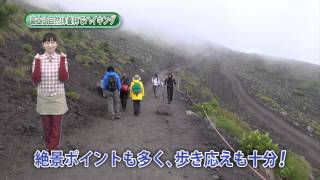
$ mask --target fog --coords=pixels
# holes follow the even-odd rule
[[[97,0],[42,0],[44,1],[29,0],[29,2],[42,7],[49,8],[53,7],[70,11],[110,11],[117,12],[121,15],[122,21],[121,29],[139,34],[143,36],[151,38],[156,41],[164,41],[173,43],[178,42],[201,44],[203,42],[215,43],[232,49],[250,53],[256,53],[304,61],[320,65],[320,4],[318,0],[222,0],[196,0],[191,1],[179,0],[172,1],[168,0],[155,1],[145,0],[115,0],[111,1]]]

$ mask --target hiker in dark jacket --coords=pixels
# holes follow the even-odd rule
[[[120,76],[115,72],[113,67],[111,66],[110,65],[107,69],[107,71],[104,76],[103,81],[103,94],[105,98],[106,96],[107,101],[107,105],[109,116],[110,116],[111,120],[120,119],[120,99],[121,83]]]
[[[176,82],[174,78],[173,79],[173,75],[171,72],[165,80],[164,85],[165,86],[167,86],[167,91],[168,103],[169,105],[172,101],[173,97],[174,86],[176,85]]]
[[[120,96],[122,108],[123,110],[127,110],[126,109],[127,100],[129,96],[129,92],[130,80],[126,75],[127,74],[124,74],[121,79],[121,83],[122,85],[120,93]]]

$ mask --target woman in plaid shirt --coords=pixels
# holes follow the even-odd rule
[[[57,37],[52,33],[46,33],[43,38],[42,43],[45,50],[45,53],[41,55],[37,54],[34,59],[32,66],[32,79],[33,83],[37,85],[37,101],[36,110],[41,116],[42,121],[43,125],[46,146],[49,151],[57,149],[60,139],[61,127],[62,115],[68,111],[65,94],[64,83],[69,77],[68,70],[66,55],[61,52],[60,56],[55,51],[58,45],[57,42]]]

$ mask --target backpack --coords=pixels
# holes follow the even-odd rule
[[[127,93],[129,90],[129,88],[126,77],[125,79],[122,79],[122,81],[121,85],[122,83],[121,88],[121,92],[123,93]]]
[[[155,78],[154,76],[152,80],[153,85],[159,85],[160,84],[159,79],[158,77]]]
[[[108,88],[106,88],[110,91],[114,91],[117,90],[117,86],[116,79],[114,76],[109,76],[108,79]]]
[[[132,89],[133,93],[137,95],[142,92],[142,90],[139,82],[134,82],[133,87],[132,85]]]
[[[121,89],[122,92],[124,93],[128,92],[128,85],[126,84],[122,84]]]

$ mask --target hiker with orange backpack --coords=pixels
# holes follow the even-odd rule
[[[144,88],[143,84],[141,80],[141,77],[137,74],[133,76],[132,81],[130,85],[130,96],[133,102],[133,104],[134,116],[138,116],[139,113],[140,115],[140,106],[142,99],[143,101],[144,95]]]
[[[120,76],[114,70],[113,66],[109,66],[107,69],[107,71],[104,76],[103,81],[103,95],[107,100],[107,107],[109,115],[111,120],[120,119],[120,99],[121,83]]]
[[[129,91],[130,79],[125,75],[127,74],[123,74],[122,78],[121,79],[121,85],[122,83],[121,87],[120,96],[122,108],[122,110],[126,110],[127,98],[128,100],[129,95]]]

